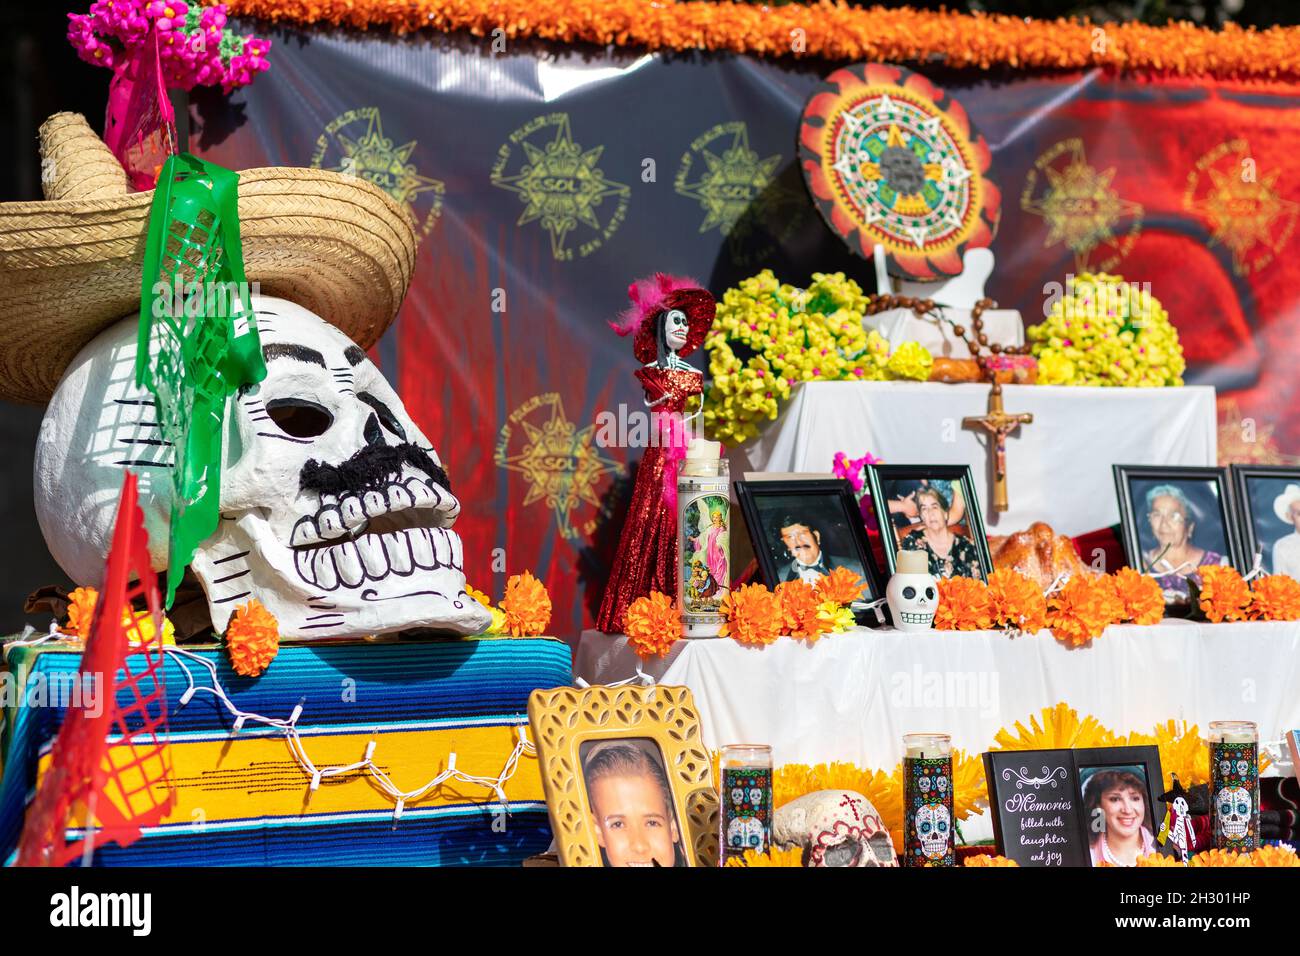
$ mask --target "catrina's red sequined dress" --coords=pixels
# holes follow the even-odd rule
[[[599,629],[607,633],[622,632],[626,610],[633,601],[654,591],[664,593],[675,601],[677,594],[677,514],[664,499],[665,465],[674,469],[669,477],[675,489],[675,460],[666,446],[667,440],[664,427],[643,456],[637,472],[633,493],[596,623]],[[666,395],[666,399],[648,411],[657,412],[665,424],[669,413],[681,414],[689,397],[702,393],[702,376],[699,372],[646,366],[635,372],[645,391],[647,401],[654,402]]]

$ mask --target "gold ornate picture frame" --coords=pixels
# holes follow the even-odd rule
[[[565,866],[613,866],[602,851],[585,770],[594,766],[596,756],[603,751],[627,764],[630,752],[634,763],[651,764],[657,752],[671,795],[671,811],[679,839],[674,847],[675,865],[712,866],[717,862],[718,809],[712,757],[702,741],[699,716],[689,688],[635,685],[620,687],[567,687],[534,691],[529,697],[528,714],[539,762],[549,815],[561,863]]]

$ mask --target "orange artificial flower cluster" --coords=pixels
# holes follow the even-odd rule
[[[552,610],[551,600],[544,584],[528,571],[508,577],[504,596],[499,604],[504,613],[506,629],[510,635],[516,637],[543,635],[549,624]]]
[[[1199,603],[1208,620],[1214,623],[1245,620],[1252,601],[1252,592],[1240,573],[1233,567],[1221,565],[1212,565],[1197,569],[1201,580]]]
[[[1028,633],[1036,633],[1046,626],[1047,612],[1047,602],[1038,584],[1022,574],[1010,569],[1000,569],[994,571],[988,578],[988,593],[992,626],[1009,628]]]
[[[257,599],[253,599],[235,610],[228,623],[225,635],[225,640],[232,667],[237,674],[247,677],[257,677],[266,671],[278,653],[279,645],[278,621]]]
[[[1276,574],[1257,578],[1252,585],[1253,601],[1248,610],[1248,616],[1251,620],[1284,621],[1300,620],[1300,582],[1286,575]]]
[[[780,604],[784,631],[794,638],[805,638],[815,641],[833,629],[833,623],[819,614],[819,599],[814,586],[800,579],[779,583],[775,589],[775,595]]]
[[[626,613],[624,629],[632,646],[640,658],[664,657],[682,634],[682,623],[680,611],[671,598],[661,592],[653,591],[650,595],[641,597],[632,602]]]
[[[987,854],[976,854],[968,857],[963,861],[962,867],[1019,867],[1018,862],[1003,856]]]
[[[778,597],[761,584],[748,584],[732,590],[723,599],[721,610],[725,620],[720,632],[720,636],[729,636],[741,644],[759,646],[773,643],[782,633],[783,615],[781,603]]]
[[[847,605],[859,600],[865,595],[866,583],[858,574],[843,566],[834,568],[828,575],[822,575],[814,587],[818,602],[831,601],[839,605]]]
[[[939,605],[933,624],[939,630],[980,630],[1000,627],[1034,634],[1047,626],[1058,640],[1071,646],[1082,646],[1101,634],[1108,624],[1129,622],[1152,625],[1163,617],[1163,594],[1154,580],[1127,568],[1108,576],[1075,575],[1056,591],[1046,597],[1035,582],[1014,569],[998,569],[991,574],[987,584],[977,579],[960,577],[939,580]]]
[[[992,608],[987,585],[978,579],[962,577],[954,577],[937,580],[939,601],[934,620],[934,628],[942,630],[981,630],[990,628],[993,622]]]
[[[1193,855],[1187,865],[1193,867],[1269,867],[1300,868],[1300,857],[1288,846],[1263,846],[1253,851],[1243,852],[1215,849],[1209,849]],[[1154,854],[1138,857],[1136,862],[1139,867],[1183,866],[1172,857]]]
[[[834,62],[870,61],[915,62],[937,59],[950,68],[1034,70],[1077,70],[1100,67],[1123,72],[1271,79],[1300,76],[1300,28],[1246,29],[1230,24],[1217,31],[1182,22],[1157,27],[1133,22],[1096,25],[1081,19],[1036,20],[1006,15],[853,7],[835,2],[775,5],[697,0],[404,0],[225,0],[231,16],[357,28],[384,27],[400,34],[426,29],[447,33],[465,31],[475,36],[628,46],[653,50],[712,50],[775,57],[818,58]]]

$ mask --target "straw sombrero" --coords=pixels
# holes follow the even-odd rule
[[[138,309],[149,210],[154,191],[129,193],[124,169],[80,114],[60,113],[40,127],[42,166],[53,174],[45,184],[46,201],[0,203],[0,288],[5,294],[6,314],[0,321],[0,398],[35,404],[48,401],[68,364],[95,334]],[[277,167],[240,171],[237,200],[247,281],[260,283],[261,293],[292,300],[332,323],[364,349],[373,345],[392,322],[407,290],[414,266],[417,240],[409,214],[383,191],[360,178],[316,169]]]

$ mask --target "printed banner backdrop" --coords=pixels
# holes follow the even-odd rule
[[[411,209],[423,238],[412,291],[376,357],[441,455],[465,511],[459,521],[470,583],[499,596],[505,574],[531,568],[548,584],[556,610],[553,632],[575,633],[598,607],[639,451],[600,440],[597,414],[643,411],[630,344],[605,324],[625,305],[628,282],[656,270],[694,275],[716,293],[765,267],[799,285],[813,272],[844,270],[872,289],[870,265],[850,255],[817,215],[795,161],[799,114],[813,86],[839,63],[779,63],[732,55],[639,55],[628,51],[513,43],[504,55],[470,40],[323,30],[276,30],[272,73],[230,100],[195,102],[191,150],[233,169],[284,163],[350,171],[376,182]],[[992,247],[999,261],[987,293],[1032,323],[1042,318],[1045,297],[1071,273],[1106,271],[1149,284],[1180,331],[1189,363],[1188,381],[1219,388],[1221,460],[1292,461],[1300,449],[1300,424],[1287,414],[1296,400],[1297,220],[1300,201],[1300,86],[1115,78],[1096,72],[1046,77],[922,70],[962,104],[993,150],[991,178],[1002,190],[1002,223]]]

